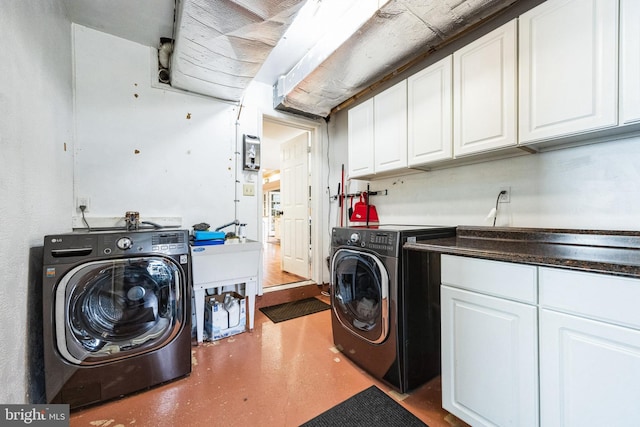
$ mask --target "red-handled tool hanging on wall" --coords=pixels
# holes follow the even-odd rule
[[[373,196],[388,195],[388,190],[372,191],[369,190],[369,186],[367,183],[367,190],[354,193],[345,193],[344,178],[344,166],[343,164],[341,182],[338,183],[338,187],[336,195],[330,196],[330,200],[338,200],[340,220],[340,227],[352,225],[369,225],[379,223],[376,207],[370,203],[369,197]],[[354,198],[360,199],[354,205]],[[347,209],[347,198],[349,201],[349,206]]]
[[[360,226],[363,222],[366,227],[372,224],[378,224],[379,222],[377,211],[375,206],[370,204],[369,199],[369,191],[360,193],[360,201],[356,202],[352,213],[349,218],[352,223],[356,223]]]
[[[340,226],[342,227],[344,224],[343,220],[344,214],[344,202],[343,204],[344,198],[344,164],[342,164],[341,177],[341,183],[342,193],[340,190],[338,193],[339,200],[340,218]]]
[[[339,208],[338,207],[340,218],[340,225],[342,226],[343,219],[342,218],[342,200],[340,196],[341,194],[341,183],[338,183],[337,195],[336,196],[338,200],[338,204]]]

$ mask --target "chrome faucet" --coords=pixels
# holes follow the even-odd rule
[[[232,225],[239,225],[239,221],[237,219],[227,224],[221,226],[215,229],[215,231],[219,231],[223,229]]]

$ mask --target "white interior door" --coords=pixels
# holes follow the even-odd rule
[[[305,278],[309,277],[310,220],[309,201],[308,168],[308,160],[309,134],[305,133],[281,144],[280,148],[281,164],[281,204],[283,213],[281,217],[281,246],[282,270],[292,273]]]

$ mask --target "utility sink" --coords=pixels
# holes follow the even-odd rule
[[[243,243],[239,243],[205,246],[197,246],[191,247],[192,263],[192,276],[194,286],[197,285],[234,279],[240,277],[257,276],[260,263],[260,257],[262,246],[260,242],[252,240],[247,240]]]
[[[197,341],[202,342],[203,338],[205,294],[206,290],[213,289],[221,290],[224,286],[245,284],[245,294],[249,317],[249,329],[253,329],[254,325],[255,303],[255,297],[257,293],[258,275],[261,259],[262,244],[257,241],[247,240],[241,243],[205,246],[191,246],[192,262],[192,274],[196,316]]]

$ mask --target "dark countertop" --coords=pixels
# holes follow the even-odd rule
[[[405,243],[404,248],[408,250],[429,251],[501,261],[564,268],[582,271],[640,278],[640,231],[618,231],[491,227],[458,226],[456,237],[419,241],[415,243]]]

